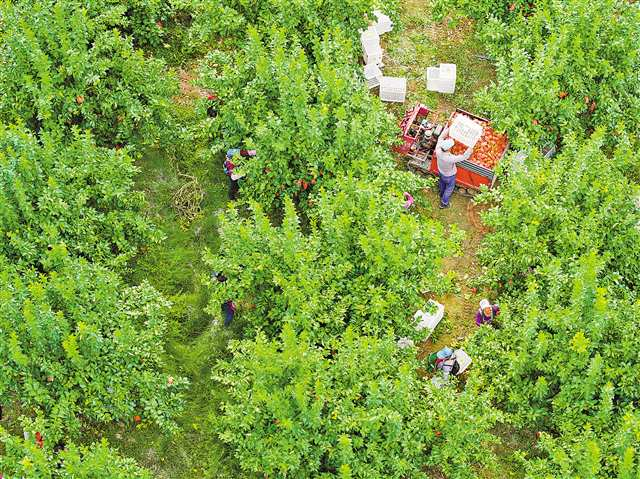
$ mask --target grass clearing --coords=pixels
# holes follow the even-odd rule
[[[166,435],[155,427],[147,425],[119,424],[105,430],[94,430],[87,442],[105,436],[112,445],[150,469],[158,479],[190,479],[195,477],[222,478],[241,477],[232,462],[227,459],[225,448],[215,435],[210,434],[208,425],[218,408],[223,392],[210,379],[215,362],[226,355],[226,343],[236,335],[234,326],[226,330],[212,324],[212,317],[203,311],[208,299],[200,278],[209,274],[201,259],[205,248],[218,250],[217,213],[227,204],[227,185],[219,157],[201,162],[190,162],[187,167],[162,151],[151,149],[138,161],[141,172],[138,179],[139,188],[145,191],[148,202],[147,212],[166,237],[160,244],[152,246],[137,259],[129,280],[135,284],[146,280],[163,293],[173,304],[170,313],[170,329],[166,347],[166,366],[171,374],[186,376],[191,382],[187,395],[187,407],[178,421],[179,431],[172,435]],[[187,180],[180,172],[196,177],[205,192],[200,215],[191,223],[184,222],[173,204],[173,194]]]

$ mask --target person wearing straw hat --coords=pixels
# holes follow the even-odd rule
[[[476,314],[476,323],[479,327],[484,324],[490,325],[494,324],[493,321],[494,319],[500,312],[499,306],[496,304],[492,305],[487,298],[480,301],[480,307]]]
[[[449,127],[446,127],[441,134],[436,145],[435,153],[439,175],[439,186],[440,208],[450,208],[449,200],[455,188],[455,184],[457,171],[456,163],[469,159],[473,152],[473,147],[469,147],[462,155],[455,155],[450,152],[455,143],[453,139],[449,137]]]

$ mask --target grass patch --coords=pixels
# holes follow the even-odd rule
[[[407,101],[403,104],[389,106],[397,115],[401,115],[405,108],[411,107],[417,103],[424,103],[436,112],[436,120],[443,121],[458,107],[478,114],[475,98],[475,93],[490,84],[495,78],[495,70],[493,64],[482,58],[483,51],[473,34],[473,25],[468,21],[436,23],[431,16],[431,5],[429,0],[407,0],[402,2],[400,16],[402,27],[382,36],[382,44],[384,51],[384,75],[406,77],[408,81]],[[457,80],[455,93],[451,95],[428,91],[426,87],[426,68],[442,63],[455,63],[457,67]]]
[[[217,213],[227,204],[227,182],[222,170],[220,158],[212,158],[210,162],[190,162],[188,169],[162,151],[153,149],[146,152],[139,162],[141,172],[137,180],[139,188],[145,191],[148,202],[147,213],[166,237],[161,243],[150,247],[139,256],[128,279],[134,284],[146,280],[173,302],[170,314],[170,329],[166,344],[166,368],[172,374],[186,376],[192,381],[187,393],[187,405],[183,415],[178,420],[179,431],[171,436],[151,425],[115,424],[103,429],[91,431],[87,440],[105,437],[125,455],[132,457],[151,470],[158,479],[227,478],[242,477],[224,446],[212,432],[209,425],[225,393],[210,379],[215,362],[227,355],[226,346],[228,340],[236,336],[237,324],[226,330],[212,324],[212,317],[203,312],[209,298],[199,279],[209,273],[202,261],[202,254],[205,248],[217,251],[220,241],[217,230]],[[186,173],[197,178],[205,193],[199,217],[189,224],[181,218],[173,203],[173,193],[187,180],[178,173]]]

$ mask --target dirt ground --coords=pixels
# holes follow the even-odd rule
[[[451,201],[451,208],[442,210],[438,208],[438,197],[435,191],[426,191],[425,194],[432,206],[431,216],[435,219],[449,225],[454,224],[466,233],[461,248],[463,253],[459,256],[446,258],[444,262],[445,273],[452,271],[456,273],[456,291],[434,299],[445,306],[445,317],[435,332],[432,338],[428,340],[421,346],[424,353],[436,351],[445,346],[455,347],[460,345],[467,335],[475,330],[475,313],[483,296],[481,291],[475,291],[475,280],[481,275],[481,267],[477,258],[477,254],[482,238],[486,232],[479,216],[481,209],[471,198],[455,193]]]
[[[475,113],[475,94],[495,78],[495,72],[492,64],[483,59],[482,52],[473,36],[473,26],[468,20],[453,24],[449,20],[439,23],[434,22],[431,15],[431,0],[406,0],[401,3],[402,30],[398,29],[382,36],[384,75],[406,77],[408,88],[406,101],[402,104],[387,104],[390,112],[400,119],[406,109],[411,108],[418,103],[426,104],[433,112],[433,120],[443,122],[458,107]],[[434,191],[425,191],[426,197],[431,204],[429,215],[446,224],[454,224],[466,233],[461,256],[445,259],[445,272],[455,272],[457,290],[442,297],[433,298],[445,305],[445,317],[434,333],[433,340],[428,340],[422,347],[422,355],[445,346],[455,347],[461,344],[466,336],[476,328],[474,317],[482,297],[480,292],[474,292],[474,281],[481,273],[476,254],[483,236],[486,232],[480,219],[478,206],[469,197],[454,193],[451,209],[439,210],[437,195]],[[425,70],[429,66],[434,66],[440,63],[455,63],[457,67],[456,92],[449,96],[426,90]],[[398,157],[398,164],[402,165],[404,160]]]

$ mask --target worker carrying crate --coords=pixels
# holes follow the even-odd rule
[[[439,208],[450,208],[450,199],[456,185],[457,168],[456,164],[469,159],[473,153],[473,146],[469,146],[462,154],[454,155],[451,151],[455,144],[455,140],[449,136],[450,130],[448,125],[442,132],[435,147],[434,157],[437,164],[439,180],[439,197],[440,199]]]
[[[492,189],[497,177],[495,169],[504,157],[508,149],[508,140],[506,135],[496,132],[492,127],[491,121],[457,108],[445,124],[436,124],[432,119],[432,111],[425,105],[419,104],[407,111],[400,124],[401,131],[400,135],[402,142],[394,151],[407,157],[409,170],[440,176],[435,150],[440,138],[451,137],[454,143],[447,151],[456,156],[465,154],[469,147],[474,147],[471,155],[466,159],[455,163],[456,169],[455,186],[464,194],[473,195],[484,185]],[[444,134],[447,127],[450,129]]]

